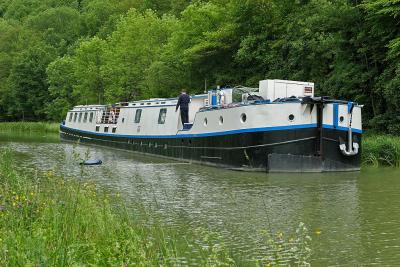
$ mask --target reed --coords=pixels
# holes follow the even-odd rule
[[[17,132],[26,133],[33,132],[52,133],[58,133],[59,131],[59,124],[57,123],[41,122],[4,122],[0,123],[0,132]]]
[[[378,167],[379,166],[383,166],[400,167],[400,137],[396,136],[386,135],[375,135],[367,135],[363,138],[362,149],[362,160],[364,165],[370,165]]]
[[[223,238],[217,234],[205,229],[197,229],[190,231],[177,231],[158,222],[144,212],[134,212],[126,207],[119,195],[105,192],[92,183],[79,182],[79,179],[68,180],[57,176],[53,171],[41,172],[37,170],[23,171],[16,170],[11,152],[2,150],[0,154],[0,216],[0,266],[186,266],[190,265],[209,266],[242,266],[243,262],[236,258],[223,242]],[[308,246],[310,240],[303,225],[299,227],[297,237],[284,239],[282,233],[266,235],[265,257],[248,262],[244,265],[257,266],[275,266],[291,262],[298,266],[307,266],[310,253]]]

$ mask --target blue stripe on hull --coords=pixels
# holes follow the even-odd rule
[[[295,129],[316,128],[318,124],[302,124],[300,125],[278,126],[273,127],[269,127],[253,128],[233,130],[220,132],[215,132],[196,134],[183,134],[179,133],[175,135],[126,135],[116,134],[102,133],[82,130],[71,128],[63,125],[59,126],[62,128],[69,129],[79,132],[83,133],[96,135],[101,136],[106,136],[120,138],[186,138],[201,137],[218,136],[236,134],[243,133],[262,132],[271,131],[288,130]],[[349,129],[346,127],[342,127],[339,126],[335,129],[339,130],[346,131]],[[323,127],[329,129],[333,129],[335,126],[323,124]],[[356,129],[351,129],[356,133],[362,133],[362,130]]]
[[[334,129],[344,131],[348,131],[349,128],[347,127],[338,126],[334,127],[333,125],[323,124],[323,128],[330,129]],[[360,135],[363,131],[359,129],[353,128],[352,127],[352,132],[356,133],[360,133]]]

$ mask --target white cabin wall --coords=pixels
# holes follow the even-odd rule
[[[74,110],[69,112],[68,111],[65,121],[65,126],[72,128],[75,128],[87,131],[93,131],[95,130],[96,120],[96,110],[80,111],[82,110]],[[87,112],[88,112],[88,118],[86,123],[82,122],[84,121],[84,113]],[[92,122],[89,122],[90,114],[92,111],[93,113],[93,118]],[[74,117],[76,112],[78,114],[76,122],[74,122]],[[72,112],[73,116],[71,123],[69,120],[69,117]],[[80,123],[79,121],[79,114],[82,113],[82,119]]]
[[[196,114],[200,109],[200,108],[204,107],[204,100],[208,97],[206,96],[204,97],[192,97],[191,102],[189,105],[189,122],[193,123]]]
[[[211,132],[220,132],[227,131],[250,128],[277,127],[284,126],[282,127],[317,123],[316,120],[316,108],[310,113],[309,106],[298,103],[286,103],[284,104],[276,104],[254,105],[244,106],[233,108],[211,110],[197,113],[194,124],[191,130],[186,132],[195,134]],[[241,118],[241,114],[246,114],[246,121],[242,123]],[[293,121],[289,121],[289,117],[292,113],[295,117]],[[220,116],[223,116],[223,124],[220,123]],[[203,122],[207,117],[207,125]]]
[[[338,107],[338,118],[342,117],[343,116],[344,119],[341,123],[338,119],[338,126],[341,127],[349,127],[349,117],[347,104],[339,104]],[[334,105],[330,103],[331,104],[325,104],[324,108],[323,117],[323,124],[328,125],[333,127],[334,123],[333,118],[333,107]],[[361,108],[360,106],[354,106],[353,110],[352,121],[352,128],[359,130],[362,130]]]
[[[179,112],[175,112],[175,106],[169,106],[140,107],[134,108],[131,107],[121,108],[120,115],[117,125],[117,134],[134,135],[170,135],[174,134],[178,131],[178,127],[177,122],[178,122]],[[167,109],[165,124],[158,124],[158,121],[160,110],[164,108]],[[139,123],[134,122],[136,111],[138,109],[142,109],[141,119]],[[124,122],[122,124],[122,118],[125,118]]]
[[[352,127],[353,128],[357,129],[362,130],[362,108],[359,106],[355,106],[353,110]]]

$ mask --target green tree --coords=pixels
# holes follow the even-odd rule
[[[152,11],[146,11],[143,15],[135,10],[130,10],[125,17],[121,19],[117,26],[117,30],[111,35],[107,42],[106,59],[106,63],[103,69],[103,73],[107,79],[106,96],[108,101],[127,101],[146,95],[147,88],[144,79],[147,69],[152,62],[156,60],[174,28],[176,21],[173,17],[167,16],[160,18]]]
[[[378,0],[365,0],[361,6],[365,14],[365,20],[366,28],[365,32],[364,51],[370,55],[367,59],[369,63],[369,65],[377,69],[377,73],[374,77],[373,84],[373,94],[367,98],[372,100],[372,105],[374,109],[373,117],[371,125],[377,129],[395,134],[399,134],[400,130],[400,117],[395,115],[400,113],[400,68],[399,64],[400,54],[400,23],[399,19],[400,13],[400,2],[393,0],[388,1]]]
[[[61,55],[67,53],[67,48],[73,44],[82,34],[82,25],[80,13],[75,9],[68,7],[58,7],[54,8],[50,8],[36,15],[27,17],[26,26],[30,29],[37,31],[48,44],[56,48]]]
[[[55,51],[44,44],[30,47],[17,55],[16,59],[14,60],[8,80],[9,88],[11,88],[10,100],[11,104],[8,108],[8,112],[14,119],[31,120],[40,120],[46,118],[46,105],[51,99],[49,95],[45,72],[48,64],[54,59]]]
[[[231,23],[230,16],[230,6],[208,3],[196,3],[189,6],[183,11],[177,28],[172,34],[164,48],[158,60],[152,63],[147,73],[146,82],[151,90],[155,90],[153,94],[164,96],[175,95],[181,88],[195,88],[195,91],[202,92],[204,87],[205,80],[212,85],[229,82],[236,79],[233,75],[225,74],[231,70],[235,45],[237,42],[234,35],[235,31],[235,25]]]
[[[74,69],[75,67],[75,62],[73,57],[67,56],[61,57],[63,58],[58,58],[49,64],[46,71],[48,79],[47,80],[49,88],[49,92],[52,99],[52,101],[48,103],[46,108],[47,118],[53,121],[61,121],[66,115],[66,114],[71,107],[76,104],[76,97],[74,97],[73,90],[76,85],[77,80]]]
[[[78,103],[81,104],[100,103],[104,103],[105,80],[102,71],[102,67],[104,64],[104,56],[106,44],[105,41],[97,37],[94,37],[90,39],[81,41],[80,46],[76,49],[74,59],[74,77],[76,78],[76,82],[73,88],[73,97],[76,97]]]

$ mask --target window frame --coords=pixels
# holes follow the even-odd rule
[[[167,113],[167,108],[162,108],[159,110],[158,123],[159,124],[165,124]]]
[[[94,112],[90,112],[89,117],[89,122],[92,123],[93,121],[94,116]]]
[[[142,115],[142,109],[136,109],[134,121],[134,123],[140,123]]]

